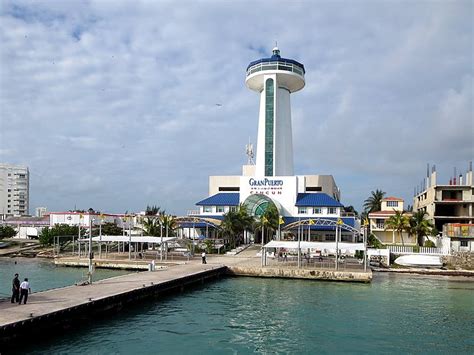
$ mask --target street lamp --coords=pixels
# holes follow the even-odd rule
[[[92,248],[92,219],[89,213],[89,254],[88,273],[88,280],[89,284],[92,284],[92,261],[93,257]]]

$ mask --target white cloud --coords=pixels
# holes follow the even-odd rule
[[[271,7],[265,2],[235,2],[159,2],[113,1],[68,2],[43,0],[32,3],[28,1],[3,1],[0,10],[0,155],[3,161],[27,163],[32,171],[32,204],[46,205],[53,210],[90,207],[112,211],[139,210],[151,203],[181,214],[207,194],[208,174],[238,174],[245,159],[243,147],[257,133],[258,95],[246,89],[244,83],[245,68],[249,62],[269,53],[276,39],[284,55],[303,62],[307,70],[305,89],[292,96],[296,173],[333,173],[347,199],[345,203],[359,206],[371,189],[382,188],[390,193],[408,197],[424,171],[426,161],[449,166],[472,159],[472,52],[472,1],[433,3],[421,1],[412,3],[410,7],[394,2],[364,2],[355,7],[344,4],[306,1]],[[88,180],[92,185],[89,191],[83,188]]]

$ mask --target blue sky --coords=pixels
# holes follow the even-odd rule
[[[342,203],[360,208],[364,199],[376,188],[411,201],[413,189],[424,178],[426,163],[437,164],[440,182],[447,182],[454,166],[462,173],[474,156],[473,73],[473,1],[299,1],[295,2],[243,1],[1,1],[0,9],[0,161],[28,165],[31,173],[31,207],[46,206],[52,211],[91,207],[110,212],[140,211],[150,204],[156,204],[178,215],[194,208],[194,203],[207,196],[209,175],[239,174],[246,160],[245,143],[257,140],[258,95],[244,87],[245,71],[248,63],[270,53],[276,39],[283,56],[301,61],[306,67],[306,88],[291,96],[296,174],[333,174],[342,192]]]

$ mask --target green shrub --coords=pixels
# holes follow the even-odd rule
[[[426,240],[424,243],[424,247],[428,247],[432,248],[436,247],[436,246],[434,242],[430,240]]]
[[[12,238],[13,237],[17,234],[13,227],[7,226],[0,226],[0,239],[8,238]]]
[[[368,242],[368,245],[373,247],[379,249],[383,247],[383,244],[376,238],[374,234],[370,233],[372,234],[369,234],[367,242]]]

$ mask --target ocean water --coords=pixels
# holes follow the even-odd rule
[[[294,280],[246,278],[226,278],[177,294],[135,305],[114,316],[95,320],[85,327],[69,330],[53,338],[34,344],[23,344],[22,348],[26,353],[45,354],[226,354],[279,353],[286,354],[349,353],[379,354],[384,353],[474,353],[474,282],[432,277],[377,274],[372,284],[358,284]]]
[[[11,297],[12,281],[15,273],[18,273],[21,282],[24,278],[28,278],[33,293],[36,292],[53,288],[68,286],[85,279],[87,274],[87,268],[62,267],[58,267],[53,264],[51,260],[36,258],[0,258],[0,298]],[[118,270],[96,269],[93,277],[97,280],[130,273],[130,271]]]

